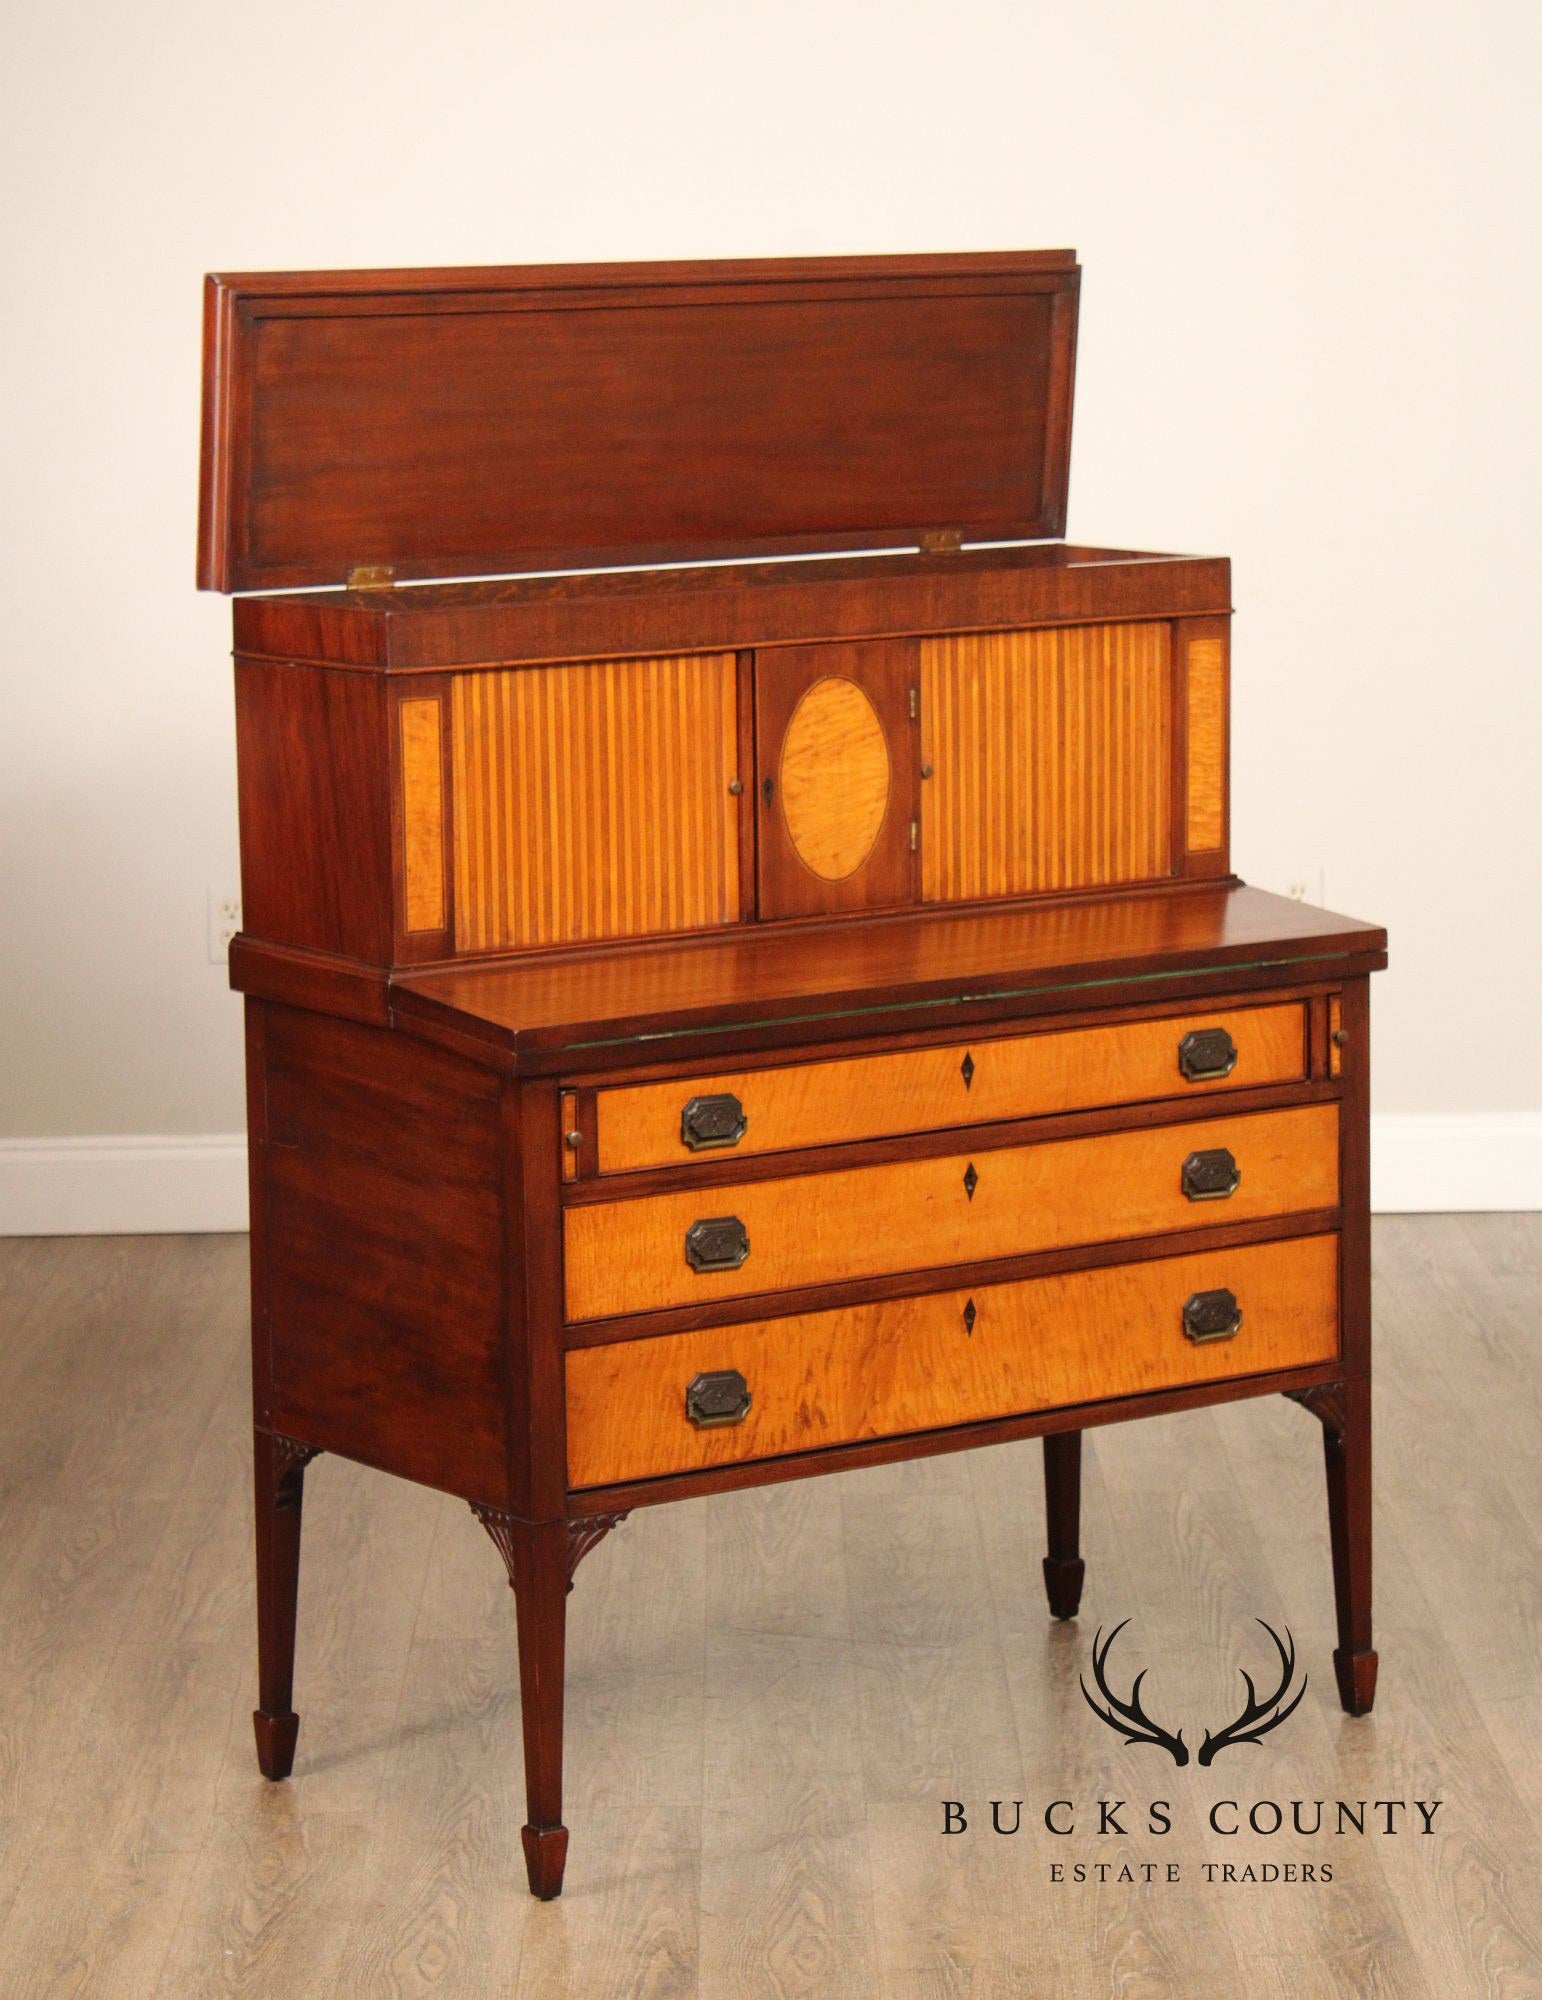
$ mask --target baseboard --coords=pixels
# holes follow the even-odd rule
[[[235,1232],[247,1226],[246,1154],[244,1134],[165,1137],[143,1135],[0,1140],[0,1236]],[[1372,1203],[1378,1213],[1542,1210],[1542,1113],[1448,1114],[1381,1114],[1372,1120]]]
[[[0,1140],[0,1236],[233,1232],[247,1228],[246,1142],[244,1133],[176,1136],[135,1135]]]
[[[1480,1114],[1388,1113],[1372,1117],[1372,1207],[1377,1213],[1517,1211],[1542,1210],[1542,1111]]]

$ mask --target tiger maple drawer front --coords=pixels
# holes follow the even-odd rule
[[[598,1169],[603,1174],[712,1159],[729,1147],[744,1154],[826,1145],[893,1134],[1096,1108],[1121,1103],[1297,1081],[1306,1075],[1305,1005],[1292,1003],[1013,1037],[602,1090],[597,1095]]]
[[[764,1321],[575,1350],[567,1355],[569,1484],[590,1487],[1329,1361],[1337,1354],[1337,1237],[1321,1235]]]
[[[1142,1236],[1215,1223],[1337,1206],[1338,1107],[1324,1104],[934,1158],[906,1158],[873,1166],[575,1206],[566,1211],[566,1304],[571,1320],[634,1313],[721,1298]]]

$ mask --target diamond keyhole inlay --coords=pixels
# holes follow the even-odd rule
[[[963,1309],[962,1315],[967,1336],[971,1337],[977,1316],[977,1311],[974,1301],[970,1298]]]
[[[966,1090],[970,1088],[975,1069],[971,1054],[966,1052],[961,1065],[960,1071]]]
[[[967,1166],[963,1179],[963,1185],[968,1199],[972,1200],[978,1181],[978,1176],[972,1162]]]

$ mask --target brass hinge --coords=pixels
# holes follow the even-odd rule
[[[913,685],[908,688],[908,704],[909,718],[913,721],[919,720],[920,700],[920,691],[918,686]]]
[[[354,567],[348,571],[345,587],[350,590],[386,589],[394,587],[394,568],[388,565],[367,564]]]
[[[962,530],[955,528],[943,528],[934,530],[922,531],[918,538],[919,550],[924,553],[959,553],[962,547]]]
[[[919,850],[919,822],[915,819],[911,819],[909,832],[910,838],[910,849],[913,853]]]

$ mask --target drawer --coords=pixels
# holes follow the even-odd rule
[[[895,1134],[1074,1111],[1191,1093],[1195,1095],[1300,1080],[1306,1073],[1305,1007],[1297,1002],[925,1048],[713,1075],[658,1084],[614,1086],[597,1092],[597,1159],[602,1174],[716,1158],[729,1146],[741,1154],[819,1146]]]
[[[565,1215],[567,1315],[574,1320],[652,1310],[722,1298],[1143,1236],[1215,1223],[1337,1206],[1337,1106],[1324,1104],[938,1157],[900,1159],[877,1165],[573,1206]],[[1233,1192],[1185,1191],[1185,1164],[1193,1153],[1218,1154],[1232,1154],[1240,1178]]]
[[[915,1297],[575,1350],[566,1356],[569,1485],[602,1485],[1328,1361],[1337,1353],[1337,1237],[1322,1235]],[[750,1408],[742,1419],[699,1428],[688,1415],[687,1394],[698,1375],[741,1374]],[[1234,1335],[1195,1340],[1184,1329],[1189,1300],[1224,1290],[1233,1294],[1241,1319]],[[1200,1332],[1229,1312],[1223,1299],[1193,1313]],[[716,1406],[732,1413],[739,1388],[730,1381]]]

